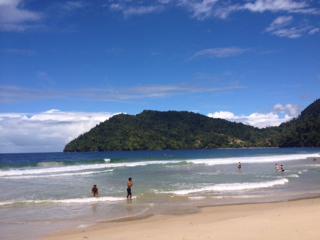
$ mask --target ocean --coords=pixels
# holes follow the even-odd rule
[[[198,207],[231,204],[281,201],[320,196],[320,148],[262,148],[260,149],[225,149],[203,150],[163,151],[105,152],[83,153],[37,153],[15,154],[0,154],[0,239],[39,239],[43,236],[67,229],[78,228],[85,228],[100,222],[135,219],[157,214],[184,214],[200,211]],[[132,201],[126,201],[126,185],[128,177],[132,177],[134,182],[133,193],[134,197]],[[100,194],[98,198],[91,197],[91,189],[94,184],[98,186]],[[284,165],[285,172],[276,171],[275,163]],[[241,162],[241,170],[236,166]]]

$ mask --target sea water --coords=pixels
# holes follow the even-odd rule
[[[45,235],[68,228],[85,228],[99,222],[139,218],[155,214],[184,214],[198,211],[198,207],[204,206],[243,203],[279,201],[316,196],[320,195],[320,148],[292,148],[288,149],[268,148],[261,149],[231,149],[172,151],[99,152],[89,153],[51,153],[19,154],[0,154],[0,239],[37,239]],[[134,198],[131,202],[126,200],[126,185],[128,177],[132,177],[134,182],[133,192]],[[94,184],[98,186],[100,194],[98,198],[91,197],[91,189]],[[285,172],[280,172],[275,169],[275,163],[284,165]],[[241,170],[236,166],[241,162]]]

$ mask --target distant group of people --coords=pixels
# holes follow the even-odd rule
[[[127,199],[132,199],[132,193],[133,181],[131,177],[128,178],[127,187]],[[95,197],[99,197],[99,192],[98,188],[96,184],[94,184],[91,190],[92,196]]]
[[[280,164],[276,163],[275,166],[275,170],[279,172],[284,172],[285,170],[283,164]]]
[[[281,164],[275,163],[275,170],[278,172],[284,172],[285,171],[284,166],[285,165]],[[237,170],[241,170],[242,167],[241,162],[238,162],[237,168],[239,169]]]

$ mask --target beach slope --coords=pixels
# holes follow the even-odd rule
[[[320,240],[320,198],[277,203],[255,204],[224,206],[212,207],[204,208],[198,213],[186,215],[170,216],[155,216],[145,219],[125,222],[103,223],[97,225],[89,229],[66,233],[62,233],[45,238],[48,240],[60,240],[62,239],[75,240],[85,239],[96,240],[104,239],[113,240],[137,239],[142,240],[150,239],[191,240],[217,239],[230,240],[268,240],[272,239],[283,240]]]

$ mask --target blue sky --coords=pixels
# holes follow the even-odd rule
[[[15,114],[26,117],[53,114],[53,120],[61,120],[53,109],[58,109],[60,115],[108,113],[108,116],[120,112],[135,114],[145,109],[166,110],[188,110],[202,113],[206,115],[244,122],[259,127],[276,125],[297,115],[299,111],[319,97],[320,83],[320,1],[304,0],[256,0],[234,1],[210,0],[163,0],[145,1],[141,0],[53,1],[19,0],[1,0],[0,5],[0,114],[0,126],[4,127],[3,119],[13,125],[11,117]],[[263,117],[265,121],[262,125],[248,120],[251,115]],[[7,145],[0,148],[2,152],[9,151]],[[80,130],[70,136],[79,135]],[[17,149],[13,145],[11,151]]]

